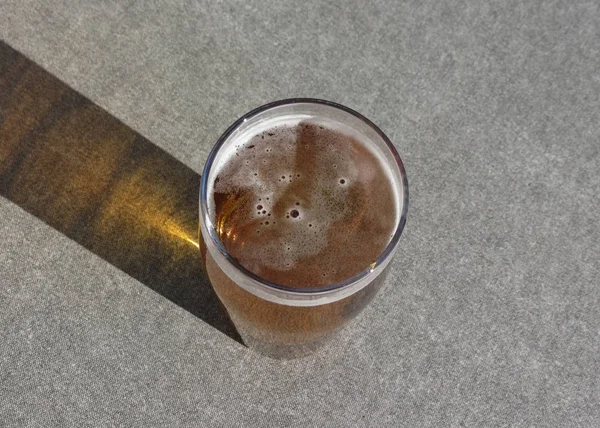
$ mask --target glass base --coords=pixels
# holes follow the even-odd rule
[[[253,351],[270,358],[282,360],[287,360],[300,358],[308,356],[316,352],[330,342],[337,332],[314,342],[303,344],[288,344],[272,343],[266,342],[248,335],[244,332],[238,330],[243,341],[246,346]]]

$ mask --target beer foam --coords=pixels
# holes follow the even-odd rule
[[[400,212],[398,192],[389,169],[382,160],[382,154],[362,141],[348,129],[340,129],[342,125],[298,118],[294,119],[284,121],[263,123],[229,140],[209,177],[209,212],[224,246],[239,263],[252,272],[274,282],[295,286],[316,286],[329,284],[346,278],[368,267],[381,253],[390,240],[398,224]]]

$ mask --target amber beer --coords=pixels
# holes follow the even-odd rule
[[[295,99],[282,101],[261,107],[236,122],[221,138],[210,155],[202,178],[201,207],[202,256],[209,279],[247,345],[263,353],[276,358],[292,358],[312,352],[362,310],[382,285],[392,255],[405,222],[408,192],[404,168],[393,146],[381,131],[364,117],[340,105],[318,100]]]

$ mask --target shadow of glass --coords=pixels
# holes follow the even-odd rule
[[[0,194],[147,286],[237,341],[241,340],[202,270],[198,246],[198,207],[199,175],[4,43],[0,41]]]

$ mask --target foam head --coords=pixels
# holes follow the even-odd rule
[[[392,239],[400,218],[401,189],[395,183],[394,171],[385,162],[381,148],[350,126],[332,119],[288,115],[261,122],[240,132],[223,147],[209,178],[208,209],[218,234],[227,251],[246,269],[272,282],[293,287],[319,287],[346,279],[366,268],[375,261]]]

